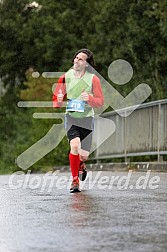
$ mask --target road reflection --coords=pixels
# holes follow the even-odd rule
[[[89,225],[89,226],[93,224],[94,219],[96,218],[96,214],[100,212],[100,207],[97,203],[96,197],[94,197],[87,192],[81,192],[79,193],[73,193],[71,196],[69,207],[69,223],[77,227],[85,226]]]

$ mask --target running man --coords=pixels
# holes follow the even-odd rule
[[[94,110],[93,108],[97,108],[103,106],[104,102],[104,97],[102,91],[101,84],[99,78],[93,73],[94,63],[93,53],[87,49],[81,49],[75,53],[72,61],[74,66],[62,76],[59,79],[54,92],[53,99],[53,106],[56,108],[63,106],[63,101],[67,100],[67,103],[65,119],[65,127],[67,131],[67,135],[70,145],[69,162],[73,180],[71,185],[70,192],[79,192],[79,179],[83,181],[86,177],[87,173],[86,166],[84,162],[88,159],[92,141]]]

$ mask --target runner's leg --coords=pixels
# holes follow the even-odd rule
[[[70,141],[70,145],[71,151],[70,149],[69,157],[70,167],[73,178],[77,176],[78,176],[79,167],[80,161],[79,154],[80,142],[80,138],[78,137],[75,138]]]

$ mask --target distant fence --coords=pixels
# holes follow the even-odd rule
[[[116,125],[116,130],[96,151],[94,159],[98,160],[102,159],[119,158],[124,157],[126,161],[128,157],[138,156],[157,155],[158,162],[159,161],[163,160],[163,155],[167,155],[167,99],[161,100],[143,104],[130,115],[126,117],[122,117],[114,111],[103,114],[103,117],[112,120]],[[130,108],[125,108],[122,113],[126,113]],[[99,128],[98,132],[104,130]]]

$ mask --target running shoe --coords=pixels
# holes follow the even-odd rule
[[[86,166],[84,162],[82,162],[80,163],[79,172],[79,177],[81,181],[84,181],[85,180],[87,175],[87,171]]]
[[[70,193],[80,192],[79,185],[79,180],[78,176],[76,177],[74,177],[70,188]]]

